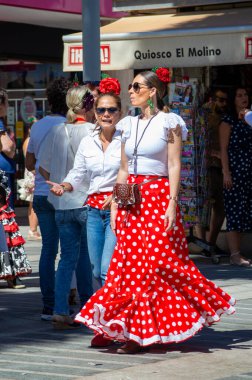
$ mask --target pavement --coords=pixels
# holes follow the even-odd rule
[[[89,379],[104,380],[215,380],[252,380],[252,269],[241,268],[229,265],[227,258],[222,259],[220,264],[216,265],[206,258],[197,253],[197,247],[191,247],[191,257],[205,276],[212,280],[237,299],[236,313],[230,316],[223,316],[220,322],[202,330],[192,338],[182,343],[162,346],[152,346],[135,355],[120,355],[116,354],[117,345],[102,349],[91,349],[90,340],[93,335],[85,326],[77,330],[65,331],[54,330],[50,322],[40,321],[40,314],[42,307],[39,285],[38,264],[41,246],[40,242],[28,241],[25,246],[28,257],[32,265],[33,272],[30,276],[23,279],[27,288],[18,290],[8,289],[5,281],[0,281],[0,379],[9,380],[19,379],[30,380],[62,380],[66,379],[77,380]],[[25,238],[28,232],[26,217],[24,213],[17,209],[18,219],[22,233]]]

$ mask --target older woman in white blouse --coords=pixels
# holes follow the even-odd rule
[[[121,116],[121,101],[119,97],[113,93],[101,94],[95,102],[95,115],[97,120],[97,124],[94,130],[86,137],[81,141],[75,158],[74,167],[60,185],[54,184],[51,191],[57,195],[61,195],[66,191],[70,191],[79,189],[86,175],[90,184],[86,204],[89,205],[87,225],[87,237],[89,253],[94,276],[97,280],[99,286],[104,283],[111,257],[115,248],[116,238],[110,227],[110,205],[112,192],[120,165],[121,151],[121,131],[116,131],[115,127]]]

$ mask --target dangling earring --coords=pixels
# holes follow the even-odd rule
[[[147,101],[147,103],[150,108],[151,114],[154,110],[154,104],[151,98],[150,97]]]

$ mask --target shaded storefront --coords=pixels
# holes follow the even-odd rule
[[[197,12],[146,16],[126,17],[112,23],[101,28],[101,70],[113,72],[123,83],[133,77],[135,70],[142,70],[159,66],[169,67],[175,69],[175,75],[197,77],[208,87],[212,84],[232,85],[245,80],[250,81],[252,57],[252,7],[239,8]],[[64,45],[64,71],[82,71],[82,33],[74,33],[63,37]]]

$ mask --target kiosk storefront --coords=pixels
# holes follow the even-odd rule
[[[230,87],[237,83],[248,84],[252,88],[252,7],[247,7],[204,12],[131,17],[121,19],[111,24],[101,28],[101,69],[118,78],[121,82],[123,91],[122,95],[123,105],[128,103],[127,85],[131,82],[136,71],[150,69],[156,66],[168,67],[173,69],[173,82],[179,82],[186,78],[191,82],[199,83],[205,88],[214,85],[224,85]],[[194,189],[190,187],[192,182],[189,174],[195,161],[193,155],[195,151],[194,146],[196,138],[204,143],[205,139],[194,134],[192,141],[188,141],[182,155],[182,187],[184,182],[185,188],[183,200],[183,205],[188,218],[195,216],[195,208],[199,201],[198,192],[193,193]],[[82,33],[64,36],[64,71],[82,71]],[[189,126],[195,126],[194,107],[188,103],[182,107],[173,104],[173,110],[179,112]],[[178,96],[176,91],[180,89],[177,83],[173,83],[175,104]],[[199,166],[197,171],[204,181],[203,168]],[[204,160],[199,156],[197,161],[200,165]],[[187,219],[189,225],[193,220]],[[185,211],[181,208],[182,213]]]
[[[101,71],[113,71],[122,83],[122,87],[132,79],[135,70],[141,70],[158,66],[163,66],[173,68],[179,68],[188,75],[195,77],[201,76],[207,87],[211,81],[211,67],[243,65],[250,65],[252,61],[252,7],[201,12],[149,16],[127,17],[101,28]],[[64,71],[82,71],[82,33],[76,33],[63,37],[64,45]]]

